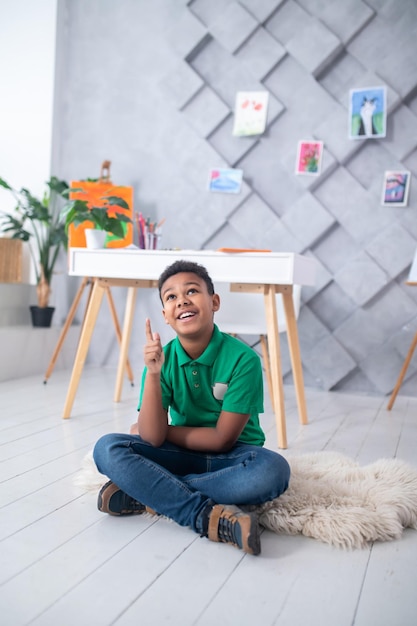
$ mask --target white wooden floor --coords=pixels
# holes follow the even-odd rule
[[[73,482],[82,460],[102,433],[127,430],[136,417],[137,387],[125,387],[121,404],[112,404],[115,371],[85,369],[71,419],[63,421],[61,417],[70,371],[55,372],[44,386],[40,376],[0,383],[0,625],[5,626],[32,625],[41,626],[158,625],[206,625],[353,626],[415,626],[417,622],[417,532],[408,530],[400,541],[372,545],[370,549],[346,552],[304,537],[279,536],[266,530],[262,536],[262,554],[258,557],[248,556],[230,546],[213,543],[167,520],[147,517],[115,518],[97,512],[95,495],[81,491]],[[292,387],[286,387],[286,399],[289,448],[283,454],[288,455],[323,450],[339,451],[365,464],[383,457],[396,457],[417,465],[417,398],[398,397],[392,413],[385,410],[387,398],[307,391],[310,425],[299,427]],[[274,421],[269,408],[262,421],[267,432],[267,446],[276,450]]]

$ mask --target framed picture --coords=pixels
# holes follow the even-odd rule
[[[268,99],[269,94],[266,92],[238,92],[236,96],[234,124],[233,131],[233,136],[248,136],[260,134],[264,132],[266,126]]]
[[[241,188],[243,174],[243,170],[237,169],[230,169],[220,168],[210,170],[209,185],[209,190],[213,192],[232,193],[236,194],[240,192]]]
[[[349,113],[349,139],[382,138],[386,136],[386,87],[375,87],[356,89],[350,90]]]
[[[323,142],[319,141],[300,141],[298,144],[296,167],[296,174],[319,175],[321,166],[323,147]]]
[[[410,181],[411,175],[409,171],[385,171],[382,196],[382,204],[386,206],[407,206]]]

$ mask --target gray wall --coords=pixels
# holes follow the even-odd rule
[[[387,394],[392,389],[417,326],[417,289],[403,285],[417,246],[417,0],[286,0],[182,0],[58,0],[57,71],[53,155],[53,172],[70,180],[98,175],[102,159],[112,160],[112,181],[135,188],[135,209],[156,220],[166,217],[162,246],[199,249],[224,246],[259,247],[305,254],[318,259],[319,271],[316,287],[304,289],[299,328],[306,386]],[[387,86],[387,135],[385,139],[348,140],[349,88]],[[253,138],[232,137],[233,110],[236,91],[267,89],[271,97],[266,134]],[[380,205],[384,171],[393,168],[410,169],[413,175],[408,208],[389,208]],[[323,168],[320,177],[294,176],[297,141],[312,138],[325,141]],[[210,167],[235,166],[244,170],[244,184],[240,195],[208,194],[207,180]],[[118,354],[106,309],[102,311],[89,359],[96,363],[115,363]],[[140,298],[130,358],[136,370],[140,370],[144,315],[151,313],[157,322],[161,307],[153,294]],[[413,361],[401,393],[417,394],[417,360]],[[114,290],[119,312],[123,313],[124,293]],[[288,359],[285,355],[286,382],[291,382]],[[72,278],[70,290],[77,288]]]

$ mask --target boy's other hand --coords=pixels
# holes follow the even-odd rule
[[[146,343],[144,349],[144,361],[149,373],[160,373],[164,359],[164,353],[163,351],[159,333],[154,333],[152,332],[150,319],[146,319],[145,324]]]

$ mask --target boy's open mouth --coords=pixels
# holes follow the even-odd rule
[[[195,316],[196,314],[195,312],[187,311],[183,312],[178,316],[179,321],[180,320],[183,320],[191,318]]]

